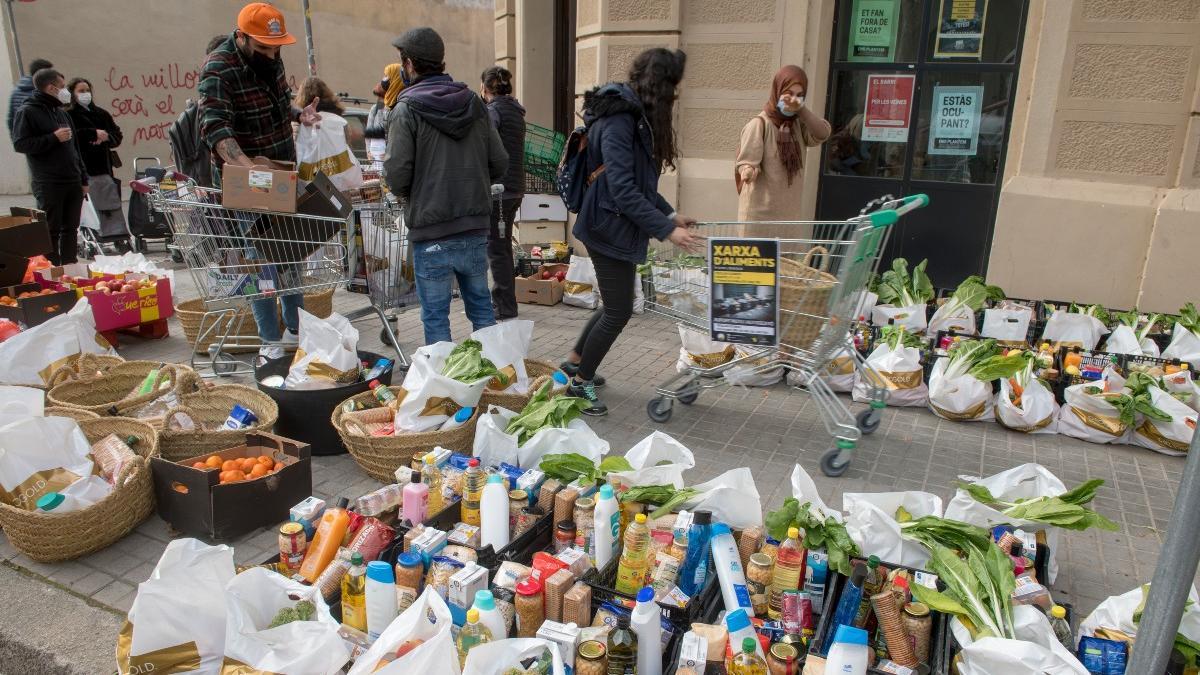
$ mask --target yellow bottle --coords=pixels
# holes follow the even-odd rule
[[[486,483],[486,476],[481,467],[478,459],[471,459],[463,476],[463,493],[460,505],[460,520],[467,525],[480,526],[480,505],[483,488]]]
[[[636,595],[646,584],[646,578],[649,559],[649,545],[650,535],[646,515],[639,512],[626,530],[623,549],[620,557],[615,586],[617,591],[629,595]]]
[[[428,488],[428,512],[430,516],[439,513],[444,507],[444,498],[442,490],[442,475],[435,463],[433,454],[426,454],[425,463],[422,473],[422,480]]]
[[[367,632],[365,581],[366,566],[360,553],[354,553],[351,560],[352,567],[342,579],[341,592],[341,612],[343,625],[350,627],[363,632]]]

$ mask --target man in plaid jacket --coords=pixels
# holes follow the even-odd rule
[[[253,167],[252,158],[260,156],[273,160],[295,162],[296,153],[291,124],[294,120],[309,126],[320,120],[315,99],[302,110],[292,105],[280,48],[297,40],[287,33],[282,12],[267,3],[258,2],[246,5],[239,13],[236,30],[218,47],[210,53],[203,68],[199,85],[199,113],[201,134],[212,153],[214,186],[221,186],[221,169],[226,164]],[[301,293],[280,296],[287,333],[281,335],[274,297],[254,300],[251,304],[260,337],[264,343],[259,354],[269,360],[284,357],[284,347],[298,344],[298,311],[303,302]]]

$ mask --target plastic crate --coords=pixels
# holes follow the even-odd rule
[[[530,194],[558,194],[556,183],[558,165],[557,161],[537,160],[527,159],[525,165],[525,193]]]
[[[566,139],[565,135],[550,129],[531,123],[526,123],[525,144],[525,159],[527,168],[532,163],[557,165],[562,155]]]
[[[1134,372],[1152,370],[1156,368],[1165,371],[1165,366],[1173,366],[1178,367],[1182,366],[1182,362],[1178,359],[1169,359],[1147,356],[1123,355],[1121,361],[1122,373],[1126,376]]]
[[[658,603],[663,615],[673,625],[680,629],[677,633],[685,632],[693,621],[703,623],[706,617],[714,618],[721,608],[720,591],[715,572],[711,569],[705,588],[683,608]],[[603,570],[589,569],[580,580],[590,587],[592,592],[592,614],[605,602],[609,602],[631,608],[635,602],[635,596],[619,592],[614,588],[620,557],[614,557]],[[713,612],[714,604],[717,608],[717,612]]]

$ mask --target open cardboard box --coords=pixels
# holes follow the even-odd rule
[[[265,526],[271,526],[288,520],[290,508],[312,495],[310,445],[259,431],[246,433],[245,444],[216,452],[186,459],[176,463],[157,457],[152,458],[151,463],[159,515],[177,530],[189,534],[227,540]],[[219,481],[220,470],[201,470],[192,467],[194,463],[203,461],[213,453],[224,460],[269,455],[285,465],[277,472],[260,478],[222,485]]]
[[[560,263],[549,263],[543,265],[531,275],[523,277],[515,277],[515,291],[517,302],[550,306],[558,304],[562,299],[564,288],[564,283],[553,278],[549,279],[542,279],[542,270],[548,270],[553,273],[561,270],[565,272],[570,265]]]
[[[222,170],[222,204],[225,208],[258,210],[291,213],[296,211],[298,192],[298,175],[294,163],[271,160],[264,157],[254,157],[254,167],[248,167],[225,164]]]
[[[0,216],[0,285],[8,286],[18,284],[23,281],[30,257],[49,253],[52,248],[44,213],[33,209],[10,207],[10,216]]]
[[[17,297],[22,293],[29,292],[39,293],[44,289],[40,283],[28,283],[0,288],[0,296],[7,296],[18,299],[16,306],[0,305],[0,318],[23,324],[27,327],[37,326],[55,316],[68,312],[74,305],[77,299],[75,291],[64,286],[49,287],[56,292],[21,299]]]

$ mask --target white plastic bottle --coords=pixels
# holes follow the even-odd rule
[[[753,606],[749,595],[737,545],[728,526],[723,523],[714,523],[711,527],[712,536],[710,540],[714,566],[716,570],[726,612],[730,612],[740,607],[745,609],[748,614],[753,612]]]
[[[842,624],[838,626],[833,643],[829,650],[826,658],[825,673],[829,675],[865,675],[868,663],[868,636],[865,630]]]
[[[595,567],[601,571],[617,554],[620,531],[620,508],[615,497],[612,486],[606,484],[600,488],[594,511],[594,551]]]
[[[654,589],[648,586],[641,589],[637,595],[637,602],[631,614],[631,627],[637,638],[638,645],[637,670],[638,675],[662,675],[662,653],[660,648],[662,640],[662,629],[660,609],[655,601]]]
[[[480,518],[481,522],[480,537],[480,548],[491,545],[496,552],[509,543],[510,538],[509,523],[509,496],[504,477],[497,474],[491,474],[488,478],[482,493],[480,504]]]
[[[757,638],[757,633],[750,620],[749,613],[744,609],[739,608],[732,611],[727,612],[725,619],[729,644],[742,645],[745,638],[754,638],[757,653],[765,662],[766,656],[762,648],[761,642]]]
[[[474,414],[474,408],[470,407],[466,407],[460,409],[444,423],[440,428],[441,432],[462,426],[472,418]]]
[[[396,597],[394,571],[386,561],[372,561],[367,565],[366,580],[367,631],[371,640],[377,639],[380,635],[396,617],[398,612]]]
[[[491,634],[493,642],[508,638],[504,614],[496,607],[493,594],[487,590],[478,590],[472,608],[479,612],[479,622],[487,628]]]

